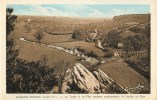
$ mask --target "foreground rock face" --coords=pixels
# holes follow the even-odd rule
[[[71,73],[72,73],[71,76],[72,74],[72,79],[74,83],[80,90],[85,91],[85,93],[131,93],[125,89],[120,85],[117,83],[105,73],[99,69],[96,70],[92,72],[88,71],[82,64],[78,63],[76,63],[75,66],[73,66]]]
[[[100,83],[101,87],[100,86],[101,93],[131,93],[122,87],[122,86],[117,83],[105,73],[101,70],[99,68],[98,70],[93,72],[94,75]]]
[[[105,73],[99,69],[96,70],[92,72],[88,71],[82,64],[78,63],[76,63],[72,68],[72,69],[66,72],[70,74],[64,79],[64,82],[62,88],[62,93],[105,93],[131,93],[125,89],[117,83]],[[58,93],[58,86],[54,86],[54,87],[51,92],[52,93]]]
[[[88,71],[82,64],[78,63],[76,63],[74,67],[73,65],[72,73],[72,77],[75,84],[77,84],[78,87],[82,90],[88,93],[95,93],[100,92],[100,86],[98,81],[91,72]]]
[[[107,83],[111,85],[112,85],[113,80],[106,74],[102,71],[99,69],[98,70],[93,72],[93,73],[98,80],[99,82],[103,83]]]

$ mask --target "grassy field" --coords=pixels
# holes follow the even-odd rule
[[[37,41],[34,36],[34,34],[38,31],[35,29],[31,29],[31,31],[29,32],[25,32],[25,30],[23,26],[24,26],[25,22],[20,22],[18,23],[17,23],[14,32],[13,30],[13,34],[11,34],[11,37],[15,39],[13,40],[17,40],[21,37],[22,37],[29,40],[36,41]],[[52,44],[53,43],[59,42],[63,42],[71,40],[71,35],[73,34],[54,35],[48,34],[50,33],[43,32],[43,38],[41,40],[42,43]]]
[[[18,16],[18,22],[23,22],[28,23],[28,19],[31,20],[31,27],[35,29],[39,29],[38,28],[42,29],[46,32],[51,33],[57,32],[59,35],[60,31],[62,33],[67,32],[71,32],[76,27],[81,27],[85,25],[87,25],[88,27],[85,28],[90,28],[91,30],[91,27],[89,27],[89,23],[90,24],[99,23],[103,22],[104,23],[109,21],[112,19],[106,18],[88,18],[72,17],[60,17],[54,16],[50,17],[42,16]]]
[[[145,86],[147,88],[149,88],[149,83],[146,78],[145,78],[142,76],[137,72],[128,66],[128,64],[124,62],[112,61],[107,63],[106,63],[99,66],[100,69],[106,73],[114,80],[118,83],[122,85],[123,87],[127,87],[130,88],[135,87],[139,84]]]
[[[93,42],[77,41],[73,42],[69,42],[61,43],[55,43],[55,45],[56,45],[68,48],[74,48],[76,46],[84,49],[88,51],[94,51],[92,52],[96,53],[96,55],[100,57],[104,56],[104,52],[102,50],[95,47],[95,43]]]
[[[48,59],[48,65],[50,65],[50,66],[59,61],[64,60],[66,62],[68,62],[72,64],[73,63],[79,58],[75,56],[73,56],[71,55],[66,53],[53,48],[49,48],[45,46],[37,44],[28,43],[20,41],[16,41],[16,44],[18,44],[17,48],[18,48],[20,52],[18,57],[23,59],[26,60],[31,61],[35,61],[40,60],[42,56],[46,56]]]
[[[48,44],[56,43],[61,42],[66,42],[72,40],[71,38],[71,34],[59,35],[53,35],[43,32],[43,37],[40,42]],[[37,30],[34,30],[30,33],[26,33],[24,37],[26,39],[34,41],[37,41],[34,36],[34,35]]]
[[[24,21],[20,21],[16,23],[15,29],[11,35],[11,36],[16,42],[18,48],[20,52],[18,57],[29,61],[35,61],[41,59],[41,58],[43,55],[47,57],[49,59],[48,64],[51,65],[61,60],[65,60],[65,62],[69,62],[71,63],[75,62],[78,58],[78,57],[70,55],[62,51],[57,50],[52,48],[48,48],[48,47],[36,44],[29,43],[25,43],[25,42],[19,40],[19,38],[23,37],[24,38],[32,41],[36,41],[34,35],[37,30],[32,28],[30,32],[26,32],[24,26],[26,22]],[[82,41],[76,41],[72,40],[71,37],[72,34],[54,35],[48,34],[50,33],[43,32],[44,36],[41,40],[40,42],[42,43],[58,45],[59,46],[70,48],[72,48],[76,46],[80,46],[82,48],[88,50],[86,51],[91,51],[95,52],[98,56],[103,56],[103,51],[95,47],[95,43],[86,42]],[[73,41],[75,42],[66,42],[68,41]]]

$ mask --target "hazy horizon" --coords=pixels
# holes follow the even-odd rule
[[[13,14],[17,15],[34,16],[46,16],[50,17],[54,16],[59,17],[76,17],[83,18],[112,18],[115,16],[131,14],[148,14],[150,13],[150,9],[149,5],[140,5],[130,4],[126,5],[114,4],[106,5],[108,4],[99,4],[89,5],[67,4],[57,4],[39,5],[33,5],[27,4],[29,5],[17,4],[13,5],[7,5],[7,7],[11,8],[15,9],[14,10]]]

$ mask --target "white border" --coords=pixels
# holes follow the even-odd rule
[[[91,96],[96,95],[107,96],[112,95],[110,96],[133,96],[134,98],[132,98],[131,97],[130,99],[143,100],[157,100],[157,73],[157,52],[156,54],[157,46],[157,5],[157,0],[131,0],[89,0],[81,0],[77,1],[71,0],[66,0],[62,1],[56,0],[2,0],[1,3],[1,18],[0,23],[1,21],[0,27],[1,25],[0,44],[0,51],[1,49],[0,55],[1,67],[0,65],[1,75],[0,79],[1,81],[0,86],[1,92],[1,96],[0,96],[2,100],[34,100],[36,99],[35,98],[31,98],[27,99],[26,98],[22,99],[23,98],[17,99],[16,96],[60,96],[72,96],[76,95],[77,96],[81,96],[81,98],[72,98],[68,99],[62,98],[49,98],[44,100],[60,100],[60,99],[65,100],[77,100],[79,99],[94,100],[97,98],[82,98],[82,96]],[[6,94],[6,86],[5,82],[6,78],[6,63],[5,65],[6,57],[5,51],[6,49],[6,34],[5,36],[6,31],[5,18],[6,4],[148,4],[150,5],[151,15],[151,94],[113,94],[115,95],[111,94],[61,94],[63,95],[55,94]],[[147,96],[144,98],[136,98],[135,99],[136,96]],[[120,100],[124,100],[126,99],[128,100],[130,98],[123,98],[121,97]],[[115,98],[110,98],[110,100],[117,99]],[[43,100],[43,98],[38,99],[35,100],[38,100]],[[106,98],[101,98],[104,99]],[[98,97],[97,99],[99,99]]]

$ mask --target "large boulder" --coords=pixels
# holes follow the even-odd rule
[[[85,91],[87,93],[99,93],[100,91],[100,85],[98,81],[91,72],[88,71],[82,64],[78,63],[76,63],[74,67],[73,65],[72,71],[72,75],[74,83],[83,91]]]
[[[100,83],[100,87],[101,93],[108,93],[109,92],[112,85],[113,81],[108,75],[99,69],[95,71],[93,71],[93,73],[96,78]]]
[[[101,48],[99,49],[105,50],[104,46],[103,48],[102,45],[102,44],[100,40],[97,40],[96,45],[96,47]]]
[[[78,63],[76,63],[72,68],[72,69],[67,70],[65,77],[64,82],[62,86],[62,93],[131,93],[118,84],[111,78],[105,73],[99,69],[96,70],[92,72],[88,71],[82,64]],[[58,93],[59,91],[58,86],[54,86],[51,92],[49,93]]]

